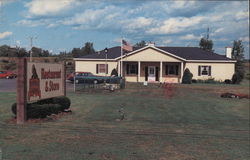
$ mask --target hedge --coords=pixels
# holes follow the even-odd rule
[[[69,98],[65,97],[56,97],[48,99],[42,100],[41,100],[37,102],[29,104],[27,104],[27,118],[44,118],[52,114],[59,114],[57,113],[62,112],[66,109],[69,109],[71,103]],[[11,108],[13,113],[16,115],[16,103],[14,103]]]

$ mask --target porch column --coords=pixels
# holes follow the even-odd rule
[[[141,63],[142,62],[138,61],[138,76],[137,74],[138,78],[138,82],[140,82],[140,77],[141,73],[140,75],[141,67]]]
[[[119,76],[121,76],[121,70],[120,72],[121,66],[120,60],[119,62],[118,60],[117,67],[117,71]]]
[[[183,67],[183,62],[181,62],[181,66],[180,77],[180,84],[182,82],[183,72],[184,74]]]
[[[163,70],[161,69],[163,68],[162,65],[163,64],[161,60],[160,62],[160,82],[163,82],[162,77]]]

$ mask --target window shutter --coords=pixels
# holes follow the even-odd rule
[[[211,66],[207,67],[209,68],[208,71],[208,76],[211,76]]]
[[[108,64],[106,64],[106,69],[105,67],[106,73],[107,75],[108,73]]]
[[[96,64],[96,74],[98,74],[98,64]]]
[[[145,69],[145,81],[148,81],[148,66],[146,66]]]
[[[201,74],[201,66],[198,66],[198,76],[202,75]]]
[[[166,65],[165,70],[165,75],[168,75],[168,65]]]
[[[176,75],[178,75],[179,68],[177,64],[176,67]]]
[[[128,76],[129,73],[129,64],[126,64],[126,70]]]

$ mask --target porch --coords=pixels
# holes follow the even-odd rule
[[[152,83],[162,82],[175,83],[180,83],[182,78],[183,72],[183,62],[166,62],[162,61],[158,62],[135,61],[123,61],[122,64],[122,76],[126,78],[126,81],[131,82],[144,82],[146,81]]]

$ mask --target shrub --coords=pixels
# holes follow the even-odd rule
[[[118,73],[116,69],[114,68],[111,73],[111,76],[118,76]]]
[[[56,114],[65,110],[66,108],[67,110],[70,106],[70,102],[71,103],[69,98],[65,97],[56,97],[48,99],[42,100],[41,100],[37,102],[29,104],[27,104],[27,118],[44,118],[49,115],[54,114]],[[14,103],[11,108],[12,112],[16,115],[16,103]]]
[[[226,84],[231,84],[233,82],[229,79],[227,79],[223,82]]]
[[[196,79],[192,79],[192,83],[197,83],[197,80]]]
[[[185,70],[183,75],[182,82],[184,84],[191,84],[192,83],[192,79],[193,75],[188,68],[186,69]]]
[[[247,80],[250,80],[250,73],[247,73],[245,77]]]
[[[242,78],[242,77],[239,73],[235,73],[232,78],[232,84],[239,84],[241,82]]]

